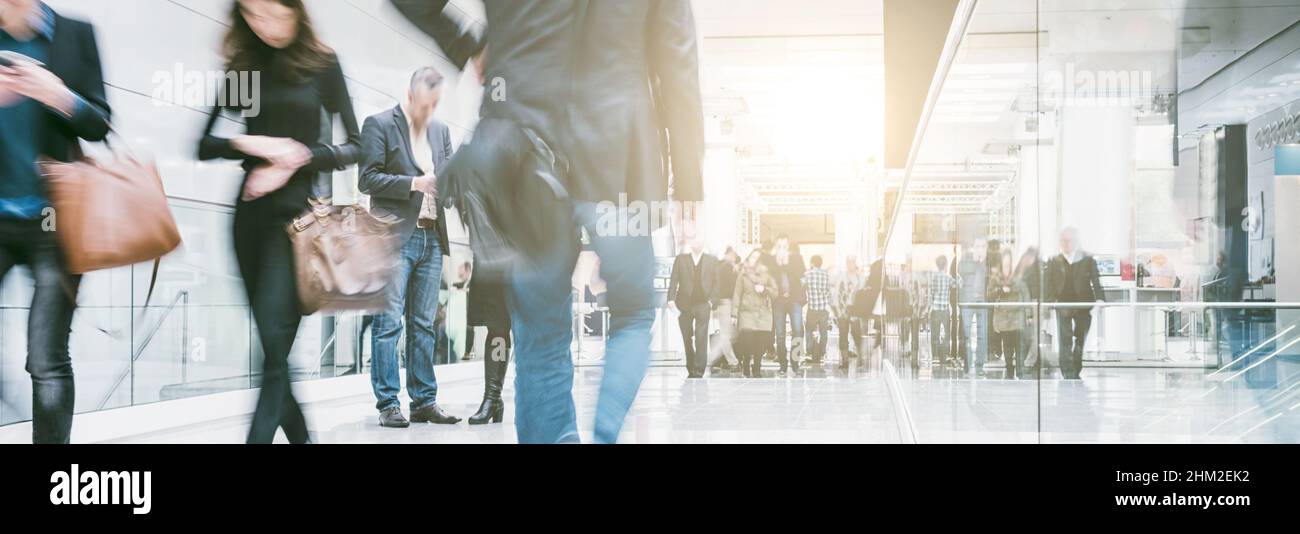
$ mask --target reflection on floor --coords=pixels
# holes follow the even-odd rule
[[[628,443],[904,443],[908,425],[899,418],[909,411],[918,443],[1154,442],[1173,443],[1208,442],[1300,442],[1300,383],[1224,380],[1197,369],[1087,368],[1082,381],[1065,381],[1048,374],[1040,379],[1005,380],[992,366],[982,379],[930,365],[924,360],[915,366],[905,357],[888,357],[899,371],[901,393],[908,410],[900,410],[889,396],[880,353],[843,371],[835,354],[823,365],[804,365],[799,373],[779,374],[775,364],[767,361],[763,378],[747,379],[725,370],[703,380],[688,380],[681,366],[651,368],[619,440]],[[321,443],[514,443],[513,406],[507,409],[505,424],[478,427],[418,425],[408,429],[379,428],[370,391],[359,391],[354,397],[306,406],[310,428]],[[175,443],[239,443],[244,438],[248,420],[240,419],[136,437],[126,442]],[[599,366],[578,367],[574,382],[580,429],[590,441],[591,420],[601,373]],[[463,417],[477,409],[482,384],[474,380],[443,385],[438,396],[445,409]],[[513,403],[513,386],[505,391],[506,402]]]

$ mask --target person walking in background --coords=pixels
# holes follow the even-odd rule
[[[32,439],[34,444],[60,444],[69,443],[75,403],[75,389],[69,339],[81,276],[68,273],[55,232],[46,231],[44,223],[51,209],[36,162],[41,156],[68,163],[79,153],[78,140],[101,141],[108,135],[110,115],[94,29],[89,23],[65,18],[39,0],[0,0],[0,51],[27,58],[0,65],[0,282],[17,265],[27,265],[35,282],[27,320],[26,368],[32,379]]]
[[[1080,247],[1077,229],[1067,228],[1060,234],[1060,253],[1049,261],[1046,272],[1046,300],[1066,304],[1088,304],[1105,301],[1104,289],[1101,284],[1099,272],[1095,259]],[[1060,367],[1063,377],[1068,380],[1077,380],[1081,378],[1083,350],[1091,324],[1093,305],[1074,307],[1060,307],[1056,309],[1058,331]]]
[[[1000,353],[1006,369],[1005,378],[1014,380],[1019,372],[1024,370],[1024,354],[1021,350],[1020,336],[1025,324],[1026,309],[1018,305],[1027,303],[1029,299],[1029,292],[1022,279],[1016,276],[1013,267],[1011,251],[1002,251],[996,270],[990,273],[987,291],[987,302],[1003,305],[994,308],[992,312],[992,329],[990,337],[990,350]]]
[[[708,360],[711,373],[725,357],[725,362],[730,368],[738,370],[740,363],[735,352],[736,330],[733,316],[734,304],[733,296],[741,265],[739,255],[732,247],[728,247],[717,266],[714,286],[717,298],[716,312],[714,316],[719,324],[719,335],[717,340],[710,345]]]
[[[446,125],[433,119],[441,94],[443,77],[429,66],[413,73],[403,103],[365,119],[362,136],[363,146],[359,190],[371,197],[371,214],[393,223],[400,249],[385,310],[374,319],[372,342],[372,384],[381,426],[405,429],[411,423],[453,424],[461,420],[444,412],[436,402],[435,348],[440,337],[435,325],[443,270],[443,255],[449,250],[446,223],[436,199],[437,172],[452,156],[450,133]],[[404,338],[411,420],[403,415],[398,397],[400,385],[397,343]]]
[[[743,376],[749,378],[762,378],[762,355],[772,346],[773,305],[775,281],[767,271],[767,267],[761,260],[762,252],[756,250],[748,256],[737,279],[732,298],[734,309],[733,315],[740,333],[739,338],[740,365]]]
[[[805,322],[806,334],[805,346],[808,351],[812,363],[820,364],[824,358],[830,323],[830,317],[832,298],[830,279],[829,274],[822,268],[823,260],[820,255],[816,255],[811,258],[812,268],[802,275],[801,282],[805,291],[807,306],[807,317]]]
[[[989,352],[989,309],[960,308],[961,324],[958,331],[960,351],[964,353],[968,372],[976,376],[985,376],[984,366],[987,361]],[[957,264],[957,276],[960,281],[959,288],[959,302],[977,303],[983,302],[986,296],[987,282],[989,274],[988,258],[989,242],[983,239],[976,239],[972,244],[970,249]]]
[[[931,359],[935,362],[946,362],[952,355],[948,354],[949,340],[953,334],[952,330],[950,301],[951,297],[951,292],[959,286],[959,281],[948,273],[949,266],[948,257],[941,255],[935,259],[936,270],[929,273],[928,286],[930,317],[930,337]]]
[[[338,57],[317,38],[302,0],[239,0],[232,6],[224,50],[227,71],[263,72],[259,98],[264,104],[258,115],[246,117],[246,134],[229,138],[216,136],[213,130],[223,111],[241,111],[234,103],[251,101],[233,93],[240,90],[232,85],[223,87],[226,106],[213,109],[204,131],[199,150],[200,160],[225,159],[242,160],[246,174],[235,209],[234,224],[235,253],[265,355],[262,388],[248,436],[248,443],[271,443],[279,426],[292,444],[309,443],[305,418],[291,391],[288,360],[301,320],[292,246],[285,227],[311,207],[312,183],[318,174],[355,165],[360,157],[360,133]],[[342,145],[322,144],[322,109],[341,122],[348,137]]]
[[[850,255],[846,260],[846,265],[844,270],[837,278],[834,288],[832,310],[835,319],[838,332],[838,345],[840,356],[840,369],[847,369],[851,358],[857,355],[850,350],[850,340],[853,348],[862,353],[861,344],[863,340],[861,320],[852,312],[854,297],[865,288],[865,278],[857,263],[856,257]]]
[[[707,365],[709,328],[711,312],[716,290],[715,286],[717,262],[712,256],[704,253],[703,244],[698,235],[688,235],[690,251],[679,255],[674,262],[667,293],[668,305],[679,313],[678,319],[685,352],[688,378],[703,378]]]
[[[792,244],[788,236],[782,234],[777,237],[771,254],[774,271],[770,273],[777,283],[773,295],[773,331],[775,338],[776,354],[780,367],[780,373],[784,374],[792,369],[795,373],[799,373],[799,361],[803,352],[803,327],[802,304],[805,297],[801,282],[805,270],[802,258],[797,249],[797,245]],[[786,341],[786,322],[788,318],[790,325],[790,345],[788,351]]]
[[[1019,376],[1025,377],[1028,372],[1034,377],[1038,375],[1039,363],[1039,357],[1038,336],[1041,329],[1041,317],[1038,311],[1040,307],[1036,305],[1041,303],[1043,267],[1037,247],[1029,247],[1020,258],[1015,270],[1015,276],[1025,287],[1029,302],[1034,303],[1034,307],[1026,309],[1025,318],[1025,325],[1022,329],[1019,355],[1021,356]]]

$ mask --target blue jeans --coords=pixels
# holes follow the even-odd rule
[[[777,358],[782,371],[787,370],[790,360],[798,365],[797,357],[800,355],[791,355],[787,358],[786,333],[786,319],[789,318],[791,329],[790,335],[791,339],[791,353],[802,341],[804,336],[803,325],[802,307],[799,303],[789,300],[778,300],[773,302],[773,328],[775,340]]]
[[[411,401],[410,410],[416,410],[436,404],[437,386],[434,370],[434,351],[437,335],[434,325],[441,282],[443,256],[436,228],[416,229],[401,249],[390,288],[390,295],[386,310],[374,318],[372,329],[372,364],[371,377],[378,410],[401,406],[397,396],[400,389],[399,367],[397,345],[403,331],[403,321],[406,327],[406,347],[407,388]]]
[[[990,318],[989,310],[985,309],[974,310],[970,309],[962,309],[960,313],[962,321],[962,344],[967,350],[966,362],[970,371],[977,372],[982,372],[987,359],[988,353]],[[975,346],[971,347],[972,342]]]
[[[572,276],[579,251],[578,226],[587,229],[593,249],[601,260],[600,276],[608,285],[607,301],[610,311],[610,329],[605,348],[605,366],[596,409],[594,438],[597,443],[614,443],[649,365],[654,306],[653,271],[655,263],[651,238],[647,235],[620,235],[617,229],[635,229],[635,225],[612,224],[629,214],[598,210],[596,203],[580,202],[574,206],[574,232],[569,235],[557,235],[549,253],[513,270],[508,301],[515,337],[516,363],[516,430],[520,443],[569,443],[578,441],[575,407],[572,393],[574,369],[570,350],[572,339]]]

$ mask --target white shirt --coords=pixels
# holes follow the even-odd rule
[[[694,265],[698,266],[700,264],[703,254],[701,253],[698,254],[693,252],[691,254],[693,261]]]
[[[1075,264],[1083,258],[1083,253],[1080,249],[1076,249],[1074,252],[1068,255],[1062,254],[1067,263],[1071,265]]]
[[[417,130],[412,127],[412,153],[417,164],[427,173],[436,171],[433,158],[432,149],[427,136],[427,130]]]
[[[408,123],[411,133],[411,148],[416,164],[423,168],[426,173],[436,173],[436,166],[433,158],[432,149],[427,136],[427,129],[418,129]],[[436,207],[436,199],[429,195],[425,195],[420,214],[420,219],[435,220],[439,217]]]

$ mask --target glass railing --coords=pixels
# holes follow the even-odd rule
[[[1040,442],[1295,443],[1300,435],[1300,304],[1195,302],[1061,303],[971,303],[960,304],[963,313],[948,314],[953,331],[963,332],[955,342],[941,338],[940,351],[954,350],[953,357],[934,357],[932,325],[922,326],[919,344],[901,343],[898,329],[888,322],[879,354],[890,374],[896,371],[904,409],[920,443],[977,442],[1035,443]],[[1081,380],[1066,380],[1061,370],[1061,353],[1076,348],[1063,346],[1059,312],[1089,309],[1092,325],[1082,349]],[[982,310],[1023,315],[1025,327],[1014,332],[1015,349],[1008,351],[978,332],[984,325],[999,322],[995,317],[968,313]],[[1009,331],[993,333],[993,341],[1001,340]]]

